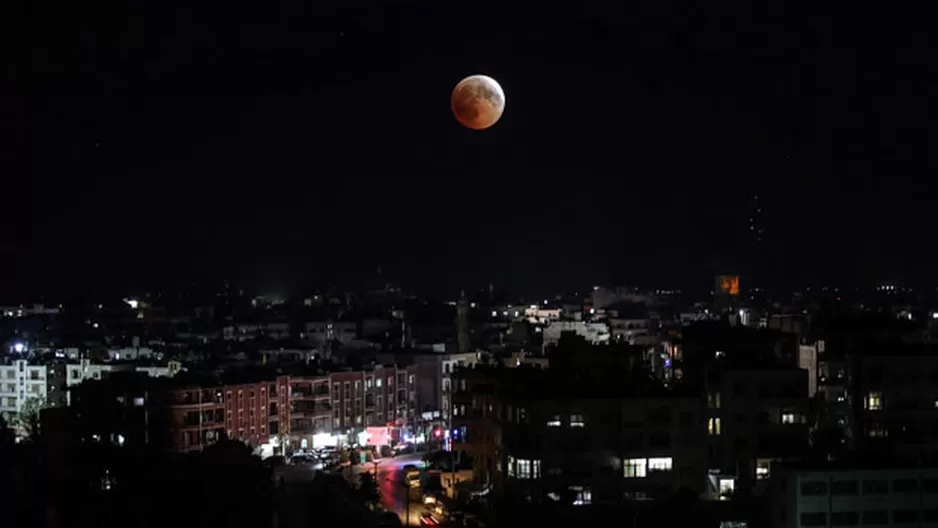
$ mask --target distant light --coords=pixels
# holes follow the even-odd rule
[[[493,318],[494,317],[497,317],[497,311],[493,310],[491,314]]]
[[[938,320],[938,312],[933,312],[932,315],[932,319],[934,319]]]
[[[95,329],[99,328],[99,324],[98,323],[94,323],[93,322],[92,327]]]
[[[25,344],[21,342],[18,342],[13,345],[13,349],[16,353],[20,353],[24,352],[27,348]]]
[[[543,302],[544,305],[547,305],[548,304],[548,300],[546,299],[544,299]]]
[[[595,308],[591,308],[590,311],[590,313],[591,315],[596,313],[596,312]]]
[[[138,309],[139,305],[139,301],[135,299],[125,299],[125,301],[129,306],[130,308],[135,310]]]

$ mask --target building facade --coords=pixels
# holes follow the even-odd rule
[[[868,468],[832,465],[828,467],[820,466],[780,466],[772,477],[770,492],[771,505],[769,509],[770,525],[774,528],[815,528],[835,526],[863,526],[886,527],[898,526],[938,527],[938,468],[890,467],[884,464],[877,468]]]

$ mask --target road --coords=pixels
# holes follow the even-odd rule
[[[377,465],[377,481],[381,494],[382,505],[388,511],[396,513],[400,516],[404,526],[419,526],[421,513],[426,510],[419,499],[410,501],[410,523],[406,522],[405,517],[407,512],[408,490],[404,481],[403,467],[407,465],[415,465],[419,467],[423,467],[422,457],[424,453],[399,455],[398,457],[379,459]],[[374,462],[357,466],[352,468],[352,475],[366,471],[374,472],[375,466]]]
[[[411,464],[421,467],[423,453],[403,455],[392,458],[380,459],[377,464],[378,473],[376,480],[380,489],[382,505],[387,510],[398,514],[404,526],[419,527],[420,515],[425,509],[419,500],[410,502],[410,523],[405,523],[405,515],[407,511],[407,489],[404,482],[403,466]],[[284,507],[280,514],[279,525],[284,528],[305,528],[310,526],[309,513],[307,503],[316,471],[309,465],[288,465],[277,468],[275,478],[282,477],[285,485]],[[366,471],[373,472],[375,468],[374,462],[345,468],[341,471],[357,485],[358,481],[358,474]]]

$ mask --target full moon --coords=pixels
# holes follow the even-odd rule
[[[505,95],[500,85],[493,79],[484,75],[472,75],[461,80],[454,89],[451,95],[451,109],[457,121],[465,127],[475,130],[483,130],[489,128],[498,122],[503,113],[505,105]]]

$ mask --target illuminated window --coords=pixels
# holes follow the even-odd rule
[[[530,460],[518,459],[516,462],[516,477],[519,479],[530,479],[532,476],[532,465]]]
[[[869,393],[866,398],[866,409],[871,410],[881,410],[883,407],[883,397],[881,392],[875,391]]]
[[[572,414],[570,417],[570,427],[585,427],[585,421],[583,415],[579,414]]]
[[[514,472],[512,473],[510,464],[509,467],[509,477],[513,474],[519,479],[536,479],[541,477],[541,460],[534,460],[518,459],[514,461],[516,466]],[[508,463],[511,464],[511,458]]]
[[[717,436],[721,434],[721,418],[717,417],[711,417],[708,421],[708,432],[710,435]]]
[[[551,419],[547,421],[547,426],[550,427],[560,427],[561,425],[561,419],[560,415],[555,415],[551,417]]]
[[[623,461],[624,475],[625,478],[641,478],[647,476],[647,459],[641,458],[637,458],[635,459],[626,459]]]
[[[796,415],[793,413],[783,413],[781,416],[781,423],[784,424],[795,424],[796,422]]]
[[[770,476],[771,459],[756,459],[756,478],[759,480],[768,479]]]
[[[672,457],[662,457],[658,458],[648,458],[648,472],[663,471],[668,471],[672,469],[673,461]]]
[[[591,504],[591,492],[590,488],[586,487],[576,486],[571,486],[569,491],[573,492],[574,500],[573,505],[578,506]]]
[[[510,478],[515,476],[515,459],[509,455],[507,463],[507,476]]]

